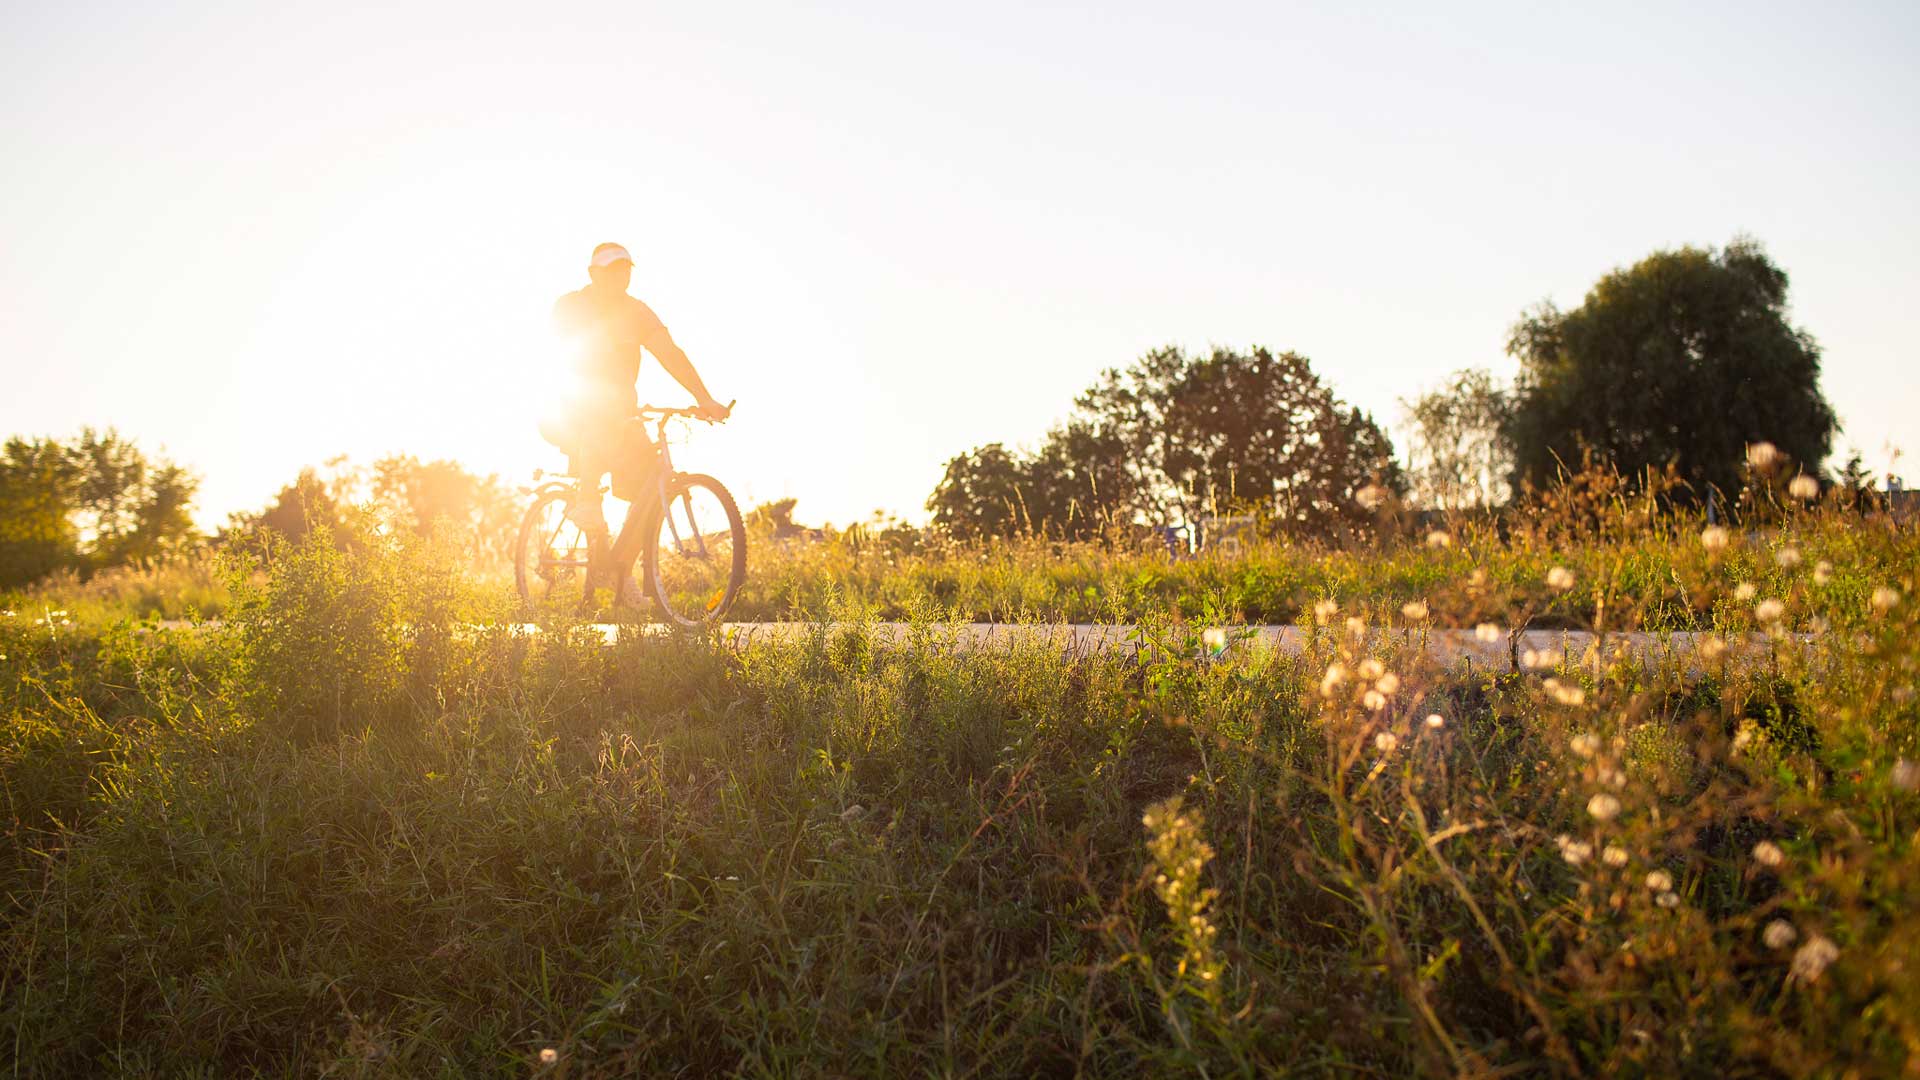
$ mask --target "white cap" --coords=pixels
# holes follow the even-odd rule
[[[624,261],[629,263],[633,261],[627,250],[623,246],[613,243],[603,243],[594,249],[589,266],[597,268],[610,266],[617,262]]]

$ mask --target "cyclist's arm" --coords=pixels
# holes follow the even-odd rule
[[[716,401],[684,352],[673,340],[663,323],[648,310],[642,320],[642,343],[659,361],[663,369],[691,394],[702,408],[724,412],[726,408]]]

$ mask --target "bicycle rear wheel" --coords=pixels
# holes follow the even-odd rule
[[[744,524],[733,497],[716,479],[702,474],[680,474],[669,479],[664,514],[656,509],[652,532],[643,554],[646,583],[665,620],[683,627],[694,628],[719,622],[733,603],[746,576],[746,537]]]
[[[515,584],[523,609],[529,613],[542,609],[575,610],[583,600],[590,548],[584,531],[566,515],[571,492],[556,487],[540,493],[524,515],[517,540],[515,562]]]

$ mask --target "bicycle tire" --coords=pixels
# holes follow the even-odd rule
[[[552,486],[539,491],[523,516],[518,532],[515,548],[514,566],[516,590],[524,613],[534,611],[548,596],[534,597],[533,590],[536,578],[546,580],[551,590],[551,579],[538,573],[535,565],[540,553],[533,550],[536,532],[546,520],[546,513],[550,505],[557,503],[564,507],[573,492],[562,486]],[[583,566],[580,576],[584,582],[585,573]],[[546,541],[541,539],[540,544],[544,548]]]
[[[677,607],[670,586],[663,580],[661,558],[663,536],[670,537],[671,517],[657,508],[650,513],[643,561],[645,586],[665,621],[689,629],[715,624],[722,620],[736,598],[746,577],[746,532],[744,522],[733,497],[719,481],[705,474],[676,474],[668,481],[666,507],[670,508],[697,489],[704,489],[713,496],[725,513],[731,550],[723,558],[729,561],[724,589],[710,596],[707,602],[697,609],[683,612]]]

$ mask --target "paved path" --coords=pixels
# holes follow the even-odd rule
[[[1700,644],[1713,635],[1687,632],[1666,634],[1618,633],[1602,636],[1584,631],[1536,630],[1494,635],[1488,641],[1471,629],[1377,629],[1369,632],[1371,645],[1422,648],[1443,665],[1510,669],[1553,666],[1559,655],[1580,660],[1597,641],[1609,655],[1621,650],[1648,662],[1674,661],[1691,670],[1701,666]],[[1117,652],[1136,654],[1147,647],[1132,624],[935,624],[919,631],[933,647],[972,651],[1038,646],[1055,647],[1068,657]],[[1275,650],[1297,654],[1306,650],[1317,632],[1298,626],[1260,625],[1222,628],[1226,651]],[[803,641],[819,630],[821,624],[805,622],[727,623],[722,629],[723,639],[742,649],[758,643]],[[886,646],[910,642],[916,630],[910,623],[867,623],[875,639]],[[660,624],[593,624],[610,641],[623,630],[652,636],[671,632]],[[1733,644],[1741,655],[1766,654],[1767,638],[1757,634]],[[1346,631],[1336,628],[1317,631],[1321,641]],[[1798,634],[1790,639],[1804,646],[1812,636]],[[515,629],[535,632],[533,625],[523,624]],[[1216,638],[1212,651],[1221,651]]]

